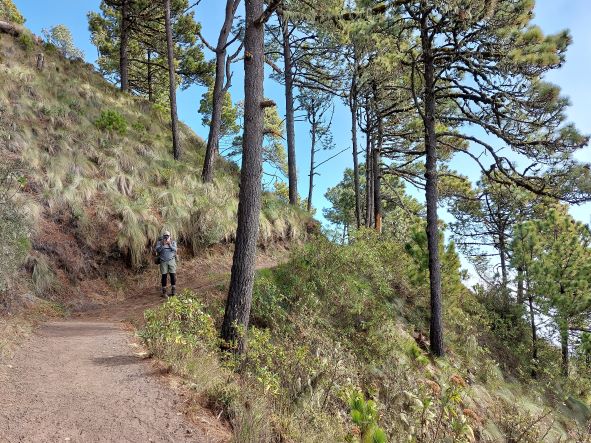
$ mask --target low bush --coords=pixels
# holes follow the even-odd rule
[[[33,50],[35,46],[35,41],[32,34],[29,32],[24,32],[19,36],[18,40],[21,46],[25,51],[29,52]]]
[[[113,110],[103,110],[100,116],[95,122],[95,124],[98,129],[112,132],[116,132],[120,134],[125,134],[127,131],[127,122],[124,116],[118,112]]]
[[[22,15],[14,4],[12,0],[0,0],[0,20],[11,22],[22,25],[26,21]]]
[[[26,185],[26,180],[24,174],[24,167],[20,162],[3,160],[0,164],[0,230],[2,237],[0,244],[0,294],[8,288],[14,274],[24,261],[31,247],[30,238],[31,227],[30,222],[27,218],[24,208],[20,207],[20,202],[15,198],[20,189]]]

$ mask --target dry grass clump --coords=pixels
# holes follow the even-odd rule
[[[113,257],[124,256],[132,267],[139,267],[147,263],[150,248],[164,228],[169,229],[194,252],[215,243],[233,241],[236,227],[238,181],[237,167],[224,161],[218,162],[218,176],[214,184],[204,185],[199,178],[205,144],[186,125],[180,124],[180,137],[183,150],[183,161],[173,161],[171,153],[171,138],[167,114],[147,101],[120,92],[84,63],[67,61],[58,53],[36,46],[37,51],[45,50],[45,68],[41,71],[36,70],[34,54],[26,52],[11,36],[0,38],[0,83],[5,86],[0,97],[0,155],[18,154],[27,165],[28,189],[18,196],[19,203],[28,208],[37,223],[40,217],[47,217],[73,231],[79,247],[108,254]],[[282,239],[296,240],[304,236],[304,225],[308,215],[292,209],[269,194],[261,220],[261,243]]]

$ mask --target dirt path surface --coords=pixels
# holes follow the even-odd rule
[[[140,278],[123,299],[105,299],[100,303],[75,312],[72,319],[45,323],[21,345],[10,359],[0,359],[0,442],[138,442],[177,442],[220,443],[230,441],[230,432],[208,409],[196,411],[181,389],[171,387],[172,376],[164,377],[153,361],[143,358],[134,338],[132,324],[140,324],[144,310],[163,302],[154,283],[158,281],[158,275],[148,278]],[[179,287],[189,288],[206,298],[224,296],[215,287],[226,283],[231,262],[227,254],[205,258],[185,263]],[[273,267],[277,262],[275,258],[261,257],[256,268]]]
[[[158,372],[151,363],[138,357],[131,343],[132,336],[120,324],[101,321],[65,321],[44,324],[18,351],[13,359],[0,366],[0,442],[208,442],[217,440],[203,429],[199,430],[185,418],[182,397],[164,384],[158,377]]]

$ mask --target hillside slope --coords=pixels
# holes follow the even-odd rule
[[[215,166],[218,172],[214,185],[202,185],[200,178],[205,143],[185,125],[181,125],[182,162],[172,160],[168,112],[144,100],[120,92],[89,65],[82,62],[66,60],[53,46],[42,43],[26,31],[17,37],[0,33],[0,155],[5,169],[11,170],[14,179],[7,207],[17,208],[22,221],[12,230],[14,245],[11,250],[24,249],[12,262],[16,266],[23,260],[32,284],[27,286],[25,279],[3,277],[13,288],[4,292],[3,306],[15,306],[19,294],[49,298],[58,294],[62,299],[74,297],[80,282],[100,278],[104,281],[133,269],[143,268],[150,260],[149,249],[164,228],[169,229],[181,242],[181,256],[191,255],[219,242],[231,242],[235,232],[239,173],[235,164],[222,160]],[[266,193],[261,218],[260,243],[304,238],[308,215],[290,207],[274,194]],[[38,54],[44,55],[44,68],[37,69]]]
[[[492,293],[481,297],[461,285],[459,260],[452,245],[442,250],[445,304],[446,358],[434,359],[428,355],[429,295],[423,230],[406,244],[369,231],[356,234],[353,244],[341,246],[319,238],[294,251],[289,262],[272,269],[260,271],[256,278],[248,352],[242,359],[220,354],[216,330],[221,320],[224,287],[217,303],[197,292],[187,292],[146,314],[147,323],[141,334],[151,351],[187,379],[198,399],[231,422],[236,442],[385,442],[376,430],[379,426],[392,442],[587,443],[591,441],[589,430],[591,388],[584,365],[573,370],[569,381],[560,377],[558,349],[547,343],[540,347],[541,358],[547,363],[538,380],[532,380],[529,371],[527,324],[499,309],[499,301]]]

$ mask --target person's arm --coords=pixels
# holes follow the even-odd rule
[[[170,244],[170,249],[174,252],[176,253],[177,251],[177,245],[176,241],[172,241]]]
[[[160,253],[163,248],[162,243],[160,240],[158,240],[156,246],[156,248],[155,249],[157,253]]]

